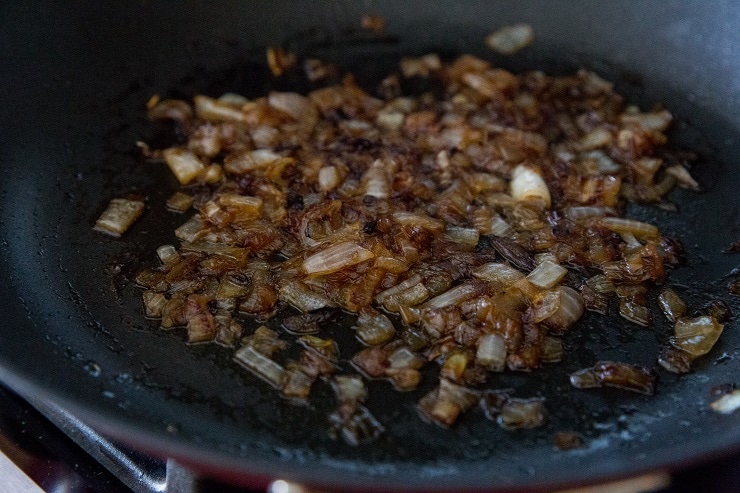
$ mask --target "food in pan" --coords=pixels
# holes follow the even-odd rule
[[[189,343],[214,342],[234,349],[234,361],[290,399],[307,399],[318,378],[332,382],[339,405],[328,421],[347,442],[357,444],[377,436],[383,428],[362,403],[367,399],[364,379],[386,379],[400,391],[414,390],[435,366],[437,386],[417,402],[421,417],[446,426],[477,404],[504,429],[535,427],[546,421],[546,403],[536,396],[514,396],[510,390],[491,390],[489,382],[497,372],[532,371],[565,358],[561,336],[573,329],[587,311],[604,314],[613,306],[623,318],[643,327],[662,315],[675,324],[675,333],[658,360],[663,369],[678,373],[689,371],[693,360],[707,353],[721,335],[724,319],[719,311],[690,312],[676,291],[664,286],[657,300],[663,315],[649,308],[648,293],[681,259],[680,243],[653,225],[624,216],[627,202],[660,203],[674,186],[699,189],[689,170],[688,156],[666,146],[671,114],[659,106],[646,111],[626,104],[610,83],[585,70],[559,78],[532,71],[518,76],[467,54],[445,63],[436,55],[402,59],[399,72],[384,80],[377,98],[359,86],[351,75],[309,93],[273,92],[251,101],[239,95],[195,96],[193,101],[151,99],[148,109],[150,119],[175,121],[181,140],[176,146],[156,150],[140,144],[148,160],[165,162],[183,187],[167,201],[168,209],[188,216],[174,232],[178,244],[158,247],[159,265],[137,274],[147,317],[161,320],[161,328],[185,327]],[[655,391],[656,371],[625,362],[601,361],[570,376],[574,388],[611,387],[648,394]],[[339,315],[355,320],[343,330],[352,331],[364,347],[351,355],[324,331]],[[400,79],[421,77],[433,80],[433,90],[414,96],[400,95]],[[299,65],[292,55],[272,50],[269,65],[277,74]],[[315,60],[303,65],[312,81],[311,72],[329,66]],[[124,231],[133,216],[129,213],[114,233]],[[284,356],[292,346],[297,357]]]

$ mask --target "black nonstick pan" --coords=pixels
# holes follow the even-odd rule
[[[719,416],[708,408],[717,387],[737,384],[740,370],[739,298],[728,293],[727,284],[740,279],[740,257],[722,252],[740,236],[740,7],[731,1],[619,2],[266,2],[130,2],[4,2],[0,8],[0,252],[0,380],[20,391],[61,403],[104,432],[133,445],[186,462],[199,470],[242,483],[261,484],[268,478],[282,478],[341,489],[536,490],[597,481],[659,469],[673,469],[740,449],[740,413]],[[138,292],[126,279],[144,262],[151,262],[157,245],[175,240],[171,232],[184,218],[165,212],[164,201],[178,186],[165,167],[144,162],[133,143],[153,137],[143,104],[153,93],[176,97],[237,92],[253,98],[271,89],[308,90],[297,77],[272,78],[264,62],[264,46],[282,43],[301,54],[325,58],[357,73],[359,82],[373,92],[382,75],[407,54],[473,52],[513,71],[536,69],[563,75],[584,66],[611,80],[635,104],[661,103],[677,117],[670,139],[700,155],[693,172],[706,192],[699,194],[677,190],[670,196],[681,212],[635,206],[630,212],[683,241],[688,265],[671,273],[671,282],[694,309],[721,298],[736,312],[719,342],[690,375],[678,377],[661,370],[657,395],[646,397],[610,390],[579,391],[568,386],[568,373],[606,358],[654,366],[657,352],[671,331],[664,321],[643,329],[618,318],[586,317],[566,339],[567,360],[532,374],[504,374],[495,387],[512,387],[522,396],[543,395],[552,416],[544,428],[506,433],[472,410],[449,432],[419,420],[413,404],[426,389],[399,397],[385,382],[370,383],[370,410],[389,429],[375,444],[354,448],[328,438],[326,414],[335,404],[328,385],[319,384],[307,407],[290,404],[232,362],[229,351],[216,346],[186,346],[182,332],[163,332],[143,319]],[[133,192],[147,196],[147,209],[141,220],[119,241],[91,231],[95,220],[111,198]],[[512,58],[485,51],[483,37],[498,26],[525,21],[536,30],[537,43]],[[555,451],[553,437],[557,431],[577,431],[587,439],[584,449]],[[361,16],[369,12],[386,18],[386,33],[377,37],[358,31]]]

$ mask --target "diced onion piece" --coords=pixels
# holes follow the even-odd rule
[[[555,286],[563,279],[568,270],[549,260],[545,260],[536,267],[527,277],[528,281],[538,287],[545,289],[549,289]]]
[[[234,155],[232,154],[224,163],[224,169],[230,173],[239,174],[244,174],[250,171],[266,168],[270,166],[274,166],[277,162],[286,159],[293,160],[290,158],[284,158],[279,154],[269,149],[258,149],[247,151]]]
[[[547,363],[556,363],[562,360],[564,353],[563,341],[559,338],[548,336],[543,337],[542,354],[542,362]]]
[[[383,110],[378,113],[376,120],[377,125],[388,130],[394,131],[399,129],[404,125],[405,116],[402,112],[387,110]]]
[[[526,276],[523,273],[516,269],[505,264],[492,262],[481,265],[473,270],[473,275],[478,278],[489,282],[493,284],[498,288],[507,287]]]
[[[472,390],[454,383],[446,379],[442,378],[438,387],[427,394],[419,401],[418,408],[422,415],[439,424],[445,426],[451,426],[456,421],[460,414],[474,405],[478,399],[476,392]]]
[[[325,297],[316,293],[309,289],[306,285],[297,280],[286,283],[279,288],[279,298],[305,313],[327,307],[334,307],[337,305]]]
[[[606,386],[627,390],[652,396],[655,390],[655,383],[656,377],[655,372],[640,366],[608,361],[598,362],[593,368],[578,371],[570,375],[570,382],[574,387],[583,389]]]
[[[660,366],[670,372],[678,374],[684,374],[691,371],[691,363],[693,358],[687,353],[671,346],[667,346],[662,349],[658,359]]]
[[[479,238],[479,230],[472,228],[467,228],[449,226],[445,228],[444,235],[445,239],[457,243],[473,246],[477,245]]]
[[[234,356],[235,361],[255,375],[274,387],[281,388],[284,384],[286,373],[284,368],[274,361],[258,351],[253,347],[248,345],[237,350]]]
[[[196,95],[194,99],[195,111],[196,115],[202,120],[213,121],[246,122],[246,115],[238,109],[234,108],[234,105],[224,100],[219,100],[201,95]]]
[[[427,76],[432,72],[440,70],[442,66],[441,60],[438,55],[432,53],[416,58],[405,57],[401,59],[400,65],[401,71],[404,77],[408,78],[416,76]]]
[[[665,288],[658,296],[658,303],[666,317],[670,322],[675,322],[684,315],[687,309],[686,305],[681,299],[676,292],[669,288]]]
[[[548,209],[551,205],[551,196],[548,188],[545,182],[539,173],[529,166],[523,165],[519,165],[512,171],[512,179],[510,183],[510,189],[511,195],[517,202],[527,201],[533,199],[538,199],[542,200]]]
[[[388,355],[389,368],[408,368],[419,369],[424,363],[424,359],[419,355],[411,350],[407,347],[400,347]]]
[[[525,429],[538,427],[543,425],[547,418],[547,413],[545,408],[543,399],[524,399],[510,398],[502,407],[496,419],[497,422],[501,428],[508,430]]]
[[[626,113],[620,116],[620,119],[623,124],[633,124],[637,125],[645,130],[652,131],[663,131],[667,129],[672,120],[672,116],[667,110],[664,110],[652,113]]]
[[[653,225],[635,220],[612,217],[606,217],[599,220],[600,225],[618,233],[629,233],[638,238],[654,239],[659,237],[660,233],[657,227]]]
[[[491,218],[489,229],[491,234],[502,237],[509,237],[513,235],[515,231],[504,219],[497,215],[496,215]]]
[[[312,384],[315,380],[315,378],[308,375],[299,368],[293,368],[289,367],[285,372],[284,381],[281,391],[281,395],[286,398],[303,400],[309,397]]]
[[[597,128],[582,137],[579,143],[580,148],[583,150],[591,150],[610,145],[613,139],[612,132],[605,128]]]
[[[302,265],[303,271],[308,274],[317,275],[323,275],[332,273],[349,266],[355,265],[370,259],[375,256],[372,251],[368,250],[353,242],[342,242],[320,251],[306,258]]]
[[[424,306],[425,309],[437,309],[452,305],[455,305],[479,295],[485,292],[485,286],[478,282],[469,282],[457,286],[429,300]]]
[[[170,197],[169,197],[166,203],[166,207],[170,210],[175,212],[184,213],[192,207],[194,200],[192,196],[182,192],[177,192]]]
[[[583,219],[586,219],[594,217],[602,217],[615,214],[616,212],[612,207],[592,206],[573,206],[565,209],[565,216],[569,219],[576,221]]]
[[[592,277],[591,277],[586,280],[586,284],[592,289],[596,292],[602,294],[606,294],[613,293],[615,289],[614,283],[606,276],[602,274],[598,274]]]
[[[144,291],[142,294],[143,303],[145,308],[145,316],[148,318],[158,319],[162,317],[163,310],[167,300],[164,294],[151,291]]]
[[[418,226],[435,233],[441,233],[444,229],[444,224],[443,222],[425,215],[399,211],[391,213],[393,218],[399,225]]]
[[[585,311],[585,307],[581,295],[575,290],[566,286],[561,286],[556,288],[560,294],[560,303],[556,312],[552,315],[543,321],[552,330],[556,332],[562,332],[568,329],[579,320]]]
[[[666,173],[672,176],[676,179],[680,187],[686,188],[693,191],[700,191],[701,189],[700,185],[699,185],[686,168],[680,165],[675,165],[666,169]]]
[[[286,113],[296,120],[300,120],[312,106],[310,99],[297,93],[291,92],[271,92],[268,97],[268,103],[271,107],[276,108]]]
[[[187,185],[193,180],[205,169],[205,165],[195,154],[182,148],[168,148],[163,151],[163,157],[172,172],[182,185]]]
[[[414,286],[421,283],[422,279],[420,275],[416,274],[398,284],[383,291],[377,294],[374,299],[376,303],[380,304],[384,304],[386,299],[391,296],[399,293],[413,287]]]
[[[173,245],[163,245],[157,248],[157,254],[161,262],[166,265],[170,265],[176,263],[180,258],[180,256],[176,249]]]
[[[395,334],[395,329],[390,319],[386,316],[374,310],[364,310],[360,312],[357,321],[356,333],[359,340],[368,345],[378,345],[389,341]]]
[[[641,305],[629,300],[621,299],[619,303],[619,314],[624,318],[639,325],[648,326],[652,320],[652,314],[648,306]]]
[[[491,49],[501,54],[510,55],[515,53],[528,46],[534,42],[535,34],[533,28],[526,24],[517,24],[510,26],[505,26],[490,34],[485,39],[485,44]]]
[[[390,257],[380,256],[376,258],[374,265],[376,267],[384,270],[391,273],[398,274],[408,271],[410,266],[409,262],[395,257]]]
[[[501,335],[495,334],[484,334],[477,341],[476,362],[480,365],[490,370],[499,372],[504,370],[507,352],[505,339]]]
[[[399,311],[401,307],[412,307],[417,305],[429,298],[430,294],[429,290],[422,283],[418,283],[402,291],[387,296],[382,303],[386,310],[394,312]]]
[[[449,379],[455,381],[459,381],[461,380],[469,362],[469,358],[467,354],[462,352],[456,352],[447,356],[440,370],[440,377]]]
[[[219,205],[229,210],[234,212],[237,216],[238,221],[242,221],[252,219],[259,218],[262,212],[263,202],[259,197],[255,197],[230,193],[219,195],[218,201]]]
[[[710,408],[714,411],[723,414],[731,414],[740,409],[740,389],[737,389],[724,395],[710,404]]]
[[[361,377],[357,375],[336,375],[332,381],[332,385],[339,402],[363,402],[367,396],[367,390]]]
[[[363,181],[365,185],[365,195],[371,196],[380,199],[385,199],[389,197],[390,193],[390,186],[383,163],[380,159],[374,161],[372,165],[368,169],[363,177]]]
[[[340,180],[340,176],[338,171],[335,166],[326,166],[319,169],[318,180],[320,190],[325,191],[331,191],[339,185]]]
[[[712,316],[702,316],[691,319],[681,318],[676,322],[674,328],[674,336],[668,340],[675,347],[686,352],[695,358],[708,353],[718,340],[723,330],[724,325],[719,323]]]
[[[116,237],[120,237],[137,220],[144,210],[144,202],[137,200],[132,200],[116,198],[111,200],[108,206],[96,221],[94,229],[103,233]]]
[[[534,299],[533,308],[533,321],[537,323],[542,322],[556,313],[560,307],[561,297],[561,292],[558,290],[549,290],[540,297]]]

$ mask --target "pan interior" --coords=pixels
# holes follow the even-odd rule
[[[186,457],[212,466],[338,484],[354,484],[372,477],[381,484],[451,487],[492,484],[505,488],[569,482],[627,473],[737,446],[740,441],[739,416],[720,416],[708,410],[712,388],[733,382],[740,369],[737,321],[730,322],[717,346],[690,375],[679,378],[661,371],[658,395],[651,398],[609,390],[577,391],[569,387],[567,374],[603,358],[652,365],[671,328],[661,320],[649,329],[632,326],[616,316],[588,316],[566,337],[567,360],[531,374],[503,374],[490,383],[491,388],[514,388],[518,397],[545,396],[551,419],[545,428],[512,433],[500,430],[475,409],[447,432],[419,420],[413,405],[433,383],[399,397],[386,382],[370,382],[369,408],[389,430],[372,446],[353,448],[328,438],[326,416],[335,403],[328,385],[318,384],[307,406],[291,404],[232,363],[229,350],[215,346],[186,346],[181,331],[164,332],[143,319],[137,290],[126,279],[144,263],[153,261],[155,247],[175,241],[172,232],[186,218],[165,212],[164,202],[178,187],[166,168],[142,161],[133,143],[155,137],[144,115],[143,103],[154,93],[175,97],[236,92],[253,98],[272,90],[309,90],[301,77],[272,78],[262,59],[262,50],[238,38],[209,37],[201,32],[169,34],[183,41],[183,52],[166,40],[157,52],[148,40],[127,40],[151,56],[147,64],[124,52],[120,63],[130,77],[120,78],[121,67],[109,60],[120,45],[106,36],[105,29],[125,36],[95,8],[63,14],[42,3],[45,14],[59,14],[60,25],[46,27],[58,36],[61,61],[49,54],[46,65],[35,69],[18,59],[9,60],[19,76],[33,83],[23,85],[6,81],[11,119],[4,117],[2,160],[7,175],[0,186],[3,290],[8,325],[0,337],[0,367],[7,380],[24,390],[47,392],[110,433],[153,449]],[[631,66],[545,41],[515,59],[494,58],[471,42],[411,46],[391,36],[376,40],[359,35],[306,32],[288,40],[296,51],[332,61],[356,74],[361,84],[373,93],[381,76],[393,69],[402,55],[437,51],[447,55],[472,51],[514,71],[537,69],[560,75],[584,66],[617,83],[617,90],[639,105],[661,102],[678,116],[671,138],[676,145],[700,152],[695,174],[707,191],[700,195],[677,190],[670,198],[680,207],[678,215],[652,207],[633,207],[630,215],[656,224],[685,244],[688,264],[669,276],[692,308],[722,298],[739,314],[738,298],[727,295],[726,284],[737,277],[737,258],[720,252],[740,237],[737,160],[740,150],[737,121],[726,120],[725,111],[658,78],[640,79]],[[120,240],[110,240],[92,232],[91,226],[110,198],[133,192],[147,196],[146,215]],[[587,438],[587,448],[568,452],[552,451],[555,431],[577,431]],[[156,1],[149,7],[119,7],[122,15],[138,19],[143,8],[164,15]],[[346,345],[354,344],[343,323],[326,330]],[[89,40],[73,31],[88,18],[97,21]],[[44,44],[42,30],[27,33],[38,47]],[[32,12],[16,11],[11,18],[30,21]],[[152,20],[141,21],[155,32]]]

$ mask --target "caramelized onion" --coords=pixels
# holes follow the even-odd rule
[[[306,94],[276,91],[252,100],[229,92],[217,98],[199,95],[191,102],[153,98],[147,106],[150,118],[175,120],[178,145],[162,150],[139,144],[145,158],[165,162],[184,189],[167,199],[167,209],[180,213],[193,209],[192,216],[174,231],[178,243],[157,248],[158,265],[136,274],[146,316],[160,319],[161,328],[186,327],[189,343],[213,342],[235,349],[235,361],[291,399],[308,399],[317,378],[331,380],[338,406],[329,418],[334,435],[354,445],[373,439],[384,429],[363,404],[368,394],[360,375],[336,375],[348,362],[365,377],[389,380],[398,391],[414,390],[430,374],[424,365],[437,365],[438,386],[417,403],[421,416],[448,427],[479,400],[488,416],[508,430],[543,425],[546,413],[541,399],[510,399],[510,391],[475,391],[497,371],[533,371],[567,357],[558,337],[576,325],[586,310],[605,314],[612,301],[618,301],[620,315],[643,326],[651,323],[650,291],[679,260],[676,242],[664,237],[656,225],[621,216],[626,201],[657,202],[675,185],[697,190],[683,157],[664,147],[671,114],[663,109],[645,113],[626,105],[610,83],[585,70],[566,77],[550,77],[538,72],[516,75],[468,54],[446,63],[436,53],[402,60],[399,71],[382,80],[379,99],[367,92],[350,76]],[[708,352],[715,343],[730,312],[718,302],[704,308],[709,315],[685,320],[686,305],[668,288],[657,299],[667,318],[676,322],[675,333],[659,358],[659,365],[677,374],[689,371],[692,360]],[[655,381],[652,371],[621,363],[603,362],[570,376],[577,387],[610,386],[652,394]],[[114,236],[123,233],[145,208],[142,200],[115,199],[95,227]],[[509,26],[489,36],[486,44],[503,54],[520,50],[534,39],[530,26]],[[327,326],[339,312],[365,348],[339,358],[339,345],[325,334],[342,328]],[[267,51],[268,68],[279,77],[298,63],[298,56],[275,46]],[[311,82],[338,80],[338,68],[317,60],[306,60],[303,67]],[[435,89],[415,98],[402,96],[402,77],[426,77]],[[280,334],[264,325],[244,337],[247,318],[267,323],[281,328]],[[285,359],[277,352],[293,348],[298,360]]]

